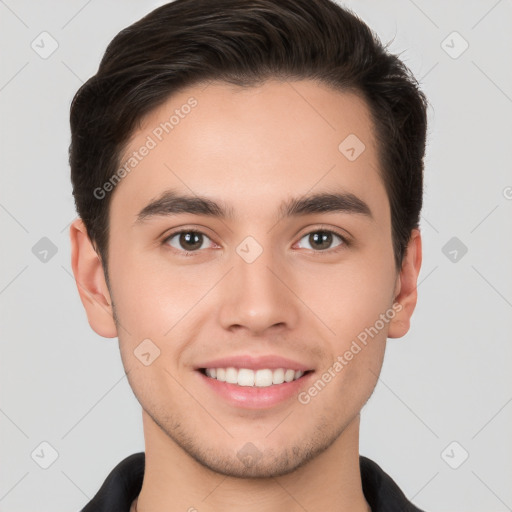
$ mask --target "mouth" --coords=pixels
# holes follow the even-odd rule
[[[300,370],[293,368],[249,368],[230,366],[224,367],[223,366],[197,368],[195,373],[200,377],[201,386],[205,386],[205,392],[208,397],[208,401],[215,403],[219,401],[238,410],[242,409],[249,410],[270,411],[277,406],[290,406],[297,402],[300,391],[310,385],[314,370]]]
[[[221,382],[236,385],[242,387],[252,387],[263,388],[281,385],[285,383],[290,383],[299,380],[314,370],[309,370],[303,371],[290,368],[276,368],[278,369],[265,368],[257,369],[229,367],[215,367],[213,368],[200,368],[197,370],[206,377]]]

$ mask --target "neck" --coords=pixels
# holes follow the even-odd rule
[[[245,512],[278,512],[284,510],[291,512],[313,512],[329,510],[339,512],[372,512],[363,496],[359,463],[359,415],[353,420],[331,446],[315,458],[289,474],[267,478],[236,478],[214,472],[199,463],[177,445],[143,412],[145,439],[145,469],[143,485],[139,496],[129,512],[153,512],[164,509],[168,512],[212,512],[221,510],[225,512],[239,511],[242,503]]]

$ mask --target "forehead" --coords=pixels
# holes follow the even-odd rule
[[[174,94],[162,105],[148,114],[132,137],[121,159],[126,172],[114,191],[111,210],[119,208],[133,220],[139,210],[149,201],[168,189],[181,190],[190,195],[210,195],[216,198],[223,198],[241,215],[254,215],[254,208],[269,208],[282,202],[283,198],[311,192],[330,190],[351,192],[383,210],[376,215],[385,214],[387,197],[381,180],[372,120],[366,102],[358,94],[337,91],[309,80],[285,81],[270,80],[259,86],[245,88],[217,82],[189,87]]]

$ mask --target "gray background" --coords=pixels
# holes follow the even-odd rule
[[[512,321],[512,171],[512,67],[512,1],[456,1],[368,0],[344,2],[368,23],[412,69],[430,100],[425,199],[421,225],[425,255],[420,276],[419,300],[409,333],[403,338],[389,340],[381,378],[362,415],[360,452],[378,462],[417,505],[430,511],[512,511],[512,347],[511,343]],[[1,324],[0,397],[0,511],[19,512],[30,510],[60,512],[78,510],[95,494],[111,469],[127,455],[144,449],[140,407],[126,381],[116,339],[102,339],[90,329],[77,292],[70,265],[69,223],[75,218],[67,160],[70,137],[68,119],[70,100],[79,86],[95,72],[107,44],[117,32],[164,2],[132,0],[49,1],[0,0],[0,38],[3,58],[0,70],[1,159],[0,220],[2,231],[0,289]],[[45,59],[40,54],[51,50],[52,38],[59,47]],[[53,461],[52,448],[59,456]]]

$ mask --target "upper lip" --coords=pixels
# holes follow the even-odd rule
[[[252,370],[267,369],[276,369],[280,368],[298,370],[303,372],[313,369],[309,366],[301,363],[294,360],[276,355],[263,355],[259,356],[249,355],[238,355],[209,360],[197,365],[196,369],[213,368],[226,368],[230,367],[252,369]]]

